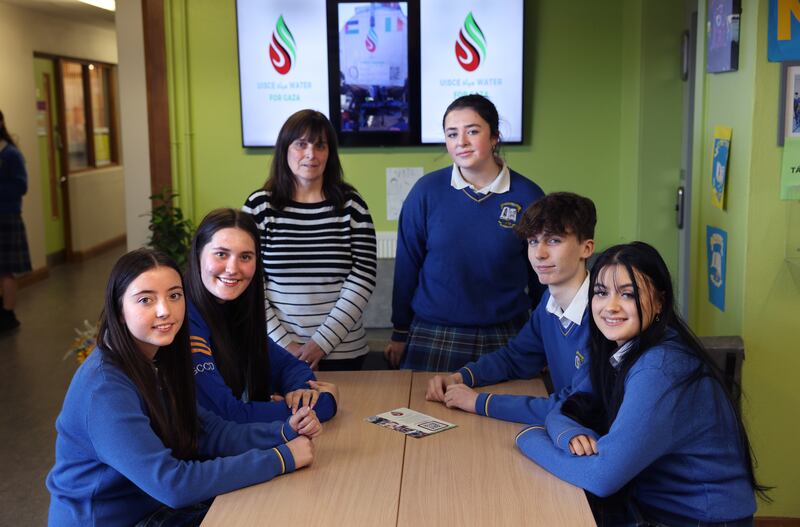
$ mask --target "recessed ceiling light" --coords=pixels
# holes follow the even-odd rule
[[[115,11],[116,0],[78,0],[79,2],[94,6],[103,9],[110,11]]]

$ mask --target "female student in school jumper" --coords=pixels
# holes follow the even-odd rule
[[[479,95],[467,95],[457,99],[448,106],[443,119],[446,146],[454,164],[426,175],[415,184],[403,204],[399,222],[393,293],[393,335],[384,352],[391,366],[432,371],[452,371],[502,346],[521,329],[541,294],[541,288],[528,264],[525,241],[516,237],[513,229],[524,209],[544,195],[539,186],[509,168],[496,152],[500,140],[498,111],[489,100]]]
[[[338,394],[335,385],[316,381],[309,364],[299,360],[266,336],[267,318],[265,309],[263,271],[257,252],[259,234],[252,217],[243,211],[228,208],[213,210],[201,221],[191,243],[187,274],[188,315],[193,364],[199,404],[227,420],[238,422],[266,422],[285,419],[302,406],[311,406],[323,422],[335,415]]]
[[[345,183],[338,153],[336,133],[328,119],[318,111],[301,110],[288,118],[279,132],[269,176],[263,187],[249,195],[242,209],[254,216],[261,235],[260,252],[266,278],[269,336],[299,358],[322,370],[360,370],[369,350],[363,325],[363,312],[375,286],[377,260],[374,226],[366,203],[351,185]]]
[[[122,256],[111,271],[100,323],[98,345],[77,371],[66,394],[62,410],[57,420],[56,461],[45,482],[50,493],[49,526],[199,525],[213,496],[268,480],[312,463],[313,446],[309,438],[321,433],[321,426],[313,411],[304,407],[286,421],[263,424],[241,425],[225,421],[196,405],[181,275],[173,261],[161,253],[142,248]]]
[[[766,490],[755,482],[749,443],[737,406],[720,373],[697,338],[674,310],[672,282],[664,261],[654,248],[640,241],[607,249],[593,266],[590,281],[590,304],[593,317],[590,327],[590,376],[569,399],[555,407],[544,422],[521,430],[515,441],[525,455],[557,476],[603,498],[620,492],[617,503],[601,502],[595,511],[604,525],[644,525],[644,521],[670,526],[703,525],[750,526],[756,506],[753,490]]]
[[[14,274],[31,271],[31,265],[25,227],[21,215],[22,197],[27,191],[27,175],[24,158],[7,130],[2,112],[0,112],[0,300],[0,333],[16,329],[20,324],[14,312],[17,290]]]

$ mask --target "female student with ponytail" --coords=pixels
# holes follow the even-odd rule
[[[159,252],[142,249],[124,255],[114,266],[107,287],[97,346],[74,375],[57,422],[56,461],[45,482],[51,494],[49,525],[62,526],[198,525],[205,513],[208,501],[216,495],[268,480],[311,463],[314,448],[309,438],[318,435],[322,428],[313,411],[305,407],[286,421],[263,424],[241,425],[224,421],[196,405],[181,275],[173,261]]]
[[[446,147],[454,165],[427,174],[415,184],[403,203],[399,221],[392,304],[393,334],[383,353],[391,366],[424,371],[454,371],[504,346],[527,323],[529,311],[537,306],[543,290],[528,262],[526,241],[517,237],[513,230],[527,207],[545,194],[537,184],[509,168],[496,151],[501,141],[498,110],[490,100],[478,94],[459,96],[445,111],[442,123]]]
[[[754,491],[763,494],[766,488],[756,484],[749,442],[737,406],[719,371],[700,342],[675,311],[671,278],[663,260],[654,248],[640,241],[607,249],[593,265],[590,280],[590,376],[566,401],[556,406],[543,423],[523,429],[516,438],[517,445],[526,456],[557,476],[603,498],[615,495],[613,500],[599,500],[593,505],[601,525],[751,526],[756,506]]]

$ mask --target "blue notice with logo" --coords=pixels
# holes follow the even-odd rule
[[[707,254],[708,278],[709,302],[724,312],[725,305],[726,267],[727,245],[727,232],[721,229],[707,225]]]

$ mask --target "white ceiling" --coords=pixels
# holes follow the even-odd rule
[[[115,16],[113,12],[102,9],[74,0],[0,0],[0,3],[5,3],[45,13],[53,17],[67,19],[88,24],[114,28]]]

